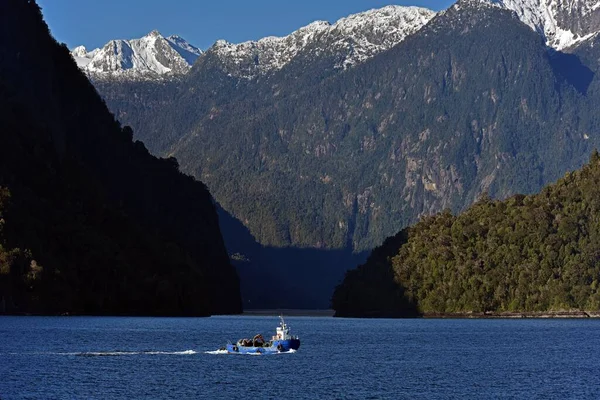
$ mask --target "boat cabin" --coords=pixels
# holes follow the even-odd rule
[[[282,316],[280,316],[280,324],[276,329],[276,335],[272,336],[272,341],[279,340],[286,340],[297,339],[297,338],[289,334],[289,328],[285,322]]]

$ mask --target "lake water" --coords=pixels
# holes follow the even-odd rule
[[[1,400],[20,399],[137,399],[145,398],[218,399],[249,398],[324,399],[481,398],[600,399],[600,320],[436,320],[432,319],[390,320],[337,319],[324,317],[290,317],[286,319],[293,332],[301,337],[302,345],[296,353],[260,356],[210,354],[228,341],[260,333],[270,337],[278,322],[276,317],[252,316],[192,318],[33,317],[0,317],[0,396]]]

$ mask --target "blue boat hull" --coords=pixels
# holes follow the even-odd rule
[[[265,347],[243,346],[239,346],[236,344],[227,344],[226,349],[228,353],[239,353],[244,354],[248,353],[255,354],[261,354],[282,352],[286,352],[292,350],[297,350],[300,346],[300,339],[291,339],[289,340],[277,340],[273,341],[271,346]]]

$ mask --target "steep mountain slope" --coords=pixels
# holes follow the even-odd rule
[[[568,173],[556,183],[545,188],[539,194],[527,196],[518,195],[503,201],[494,201],[485,197],[462,214],[454,216],[447,212],[426,218],[400,234],[403,239],[388,242],[389,247],[377,250],[383,257],[373,257],[359,269],[348,273],[342,285],[337,288],[332,300],[337,316],[413,316],[415,307],[422,313],[519,312],[546,312],[578,309],[597,312],[600,308],[600,295],[599,284],[600,227],[598,216],[600,212],[600,156],[595,150],[588,165],[577,171]],[[379,303],[373,299],[374,292],[387,301]],[[389,271],[383,276],[381,270]]]
[[[238,277],[230,264],[218,226],[218,220],[211,196],[202,183],[180,173],[175,159],[158,159],[150,155],[141,142],[133,143],[130,127],[121,128],[85,76],[74,63],[67,49],[52,40],[37,3],[30,0],[7,0],[0,3],[0,188],[0,312],[39,313],[186,315],[207,315],[213,313],[236,313],[241,311]]]
[[[112,40],[100,49],[89,52],[82,46],[76,47],[71,53],[79,66],[94,79],[101,80],[108,80],[120,79],[135,80],[156,78],[167,75],[180,75],[186,73],[202,51],[191,45],[182,38],[175,35],[164,38],[158,31],[154,30],[147,35],[139,39],[127,40]]]

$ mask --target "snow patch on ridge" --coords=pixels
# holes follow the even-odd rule
[[[584,0],[487,0],[505,8],[514,11],[521,21],[543,36],[548,46],[560,50],[564,50],[590,38],[600,31],[600,1]]]

